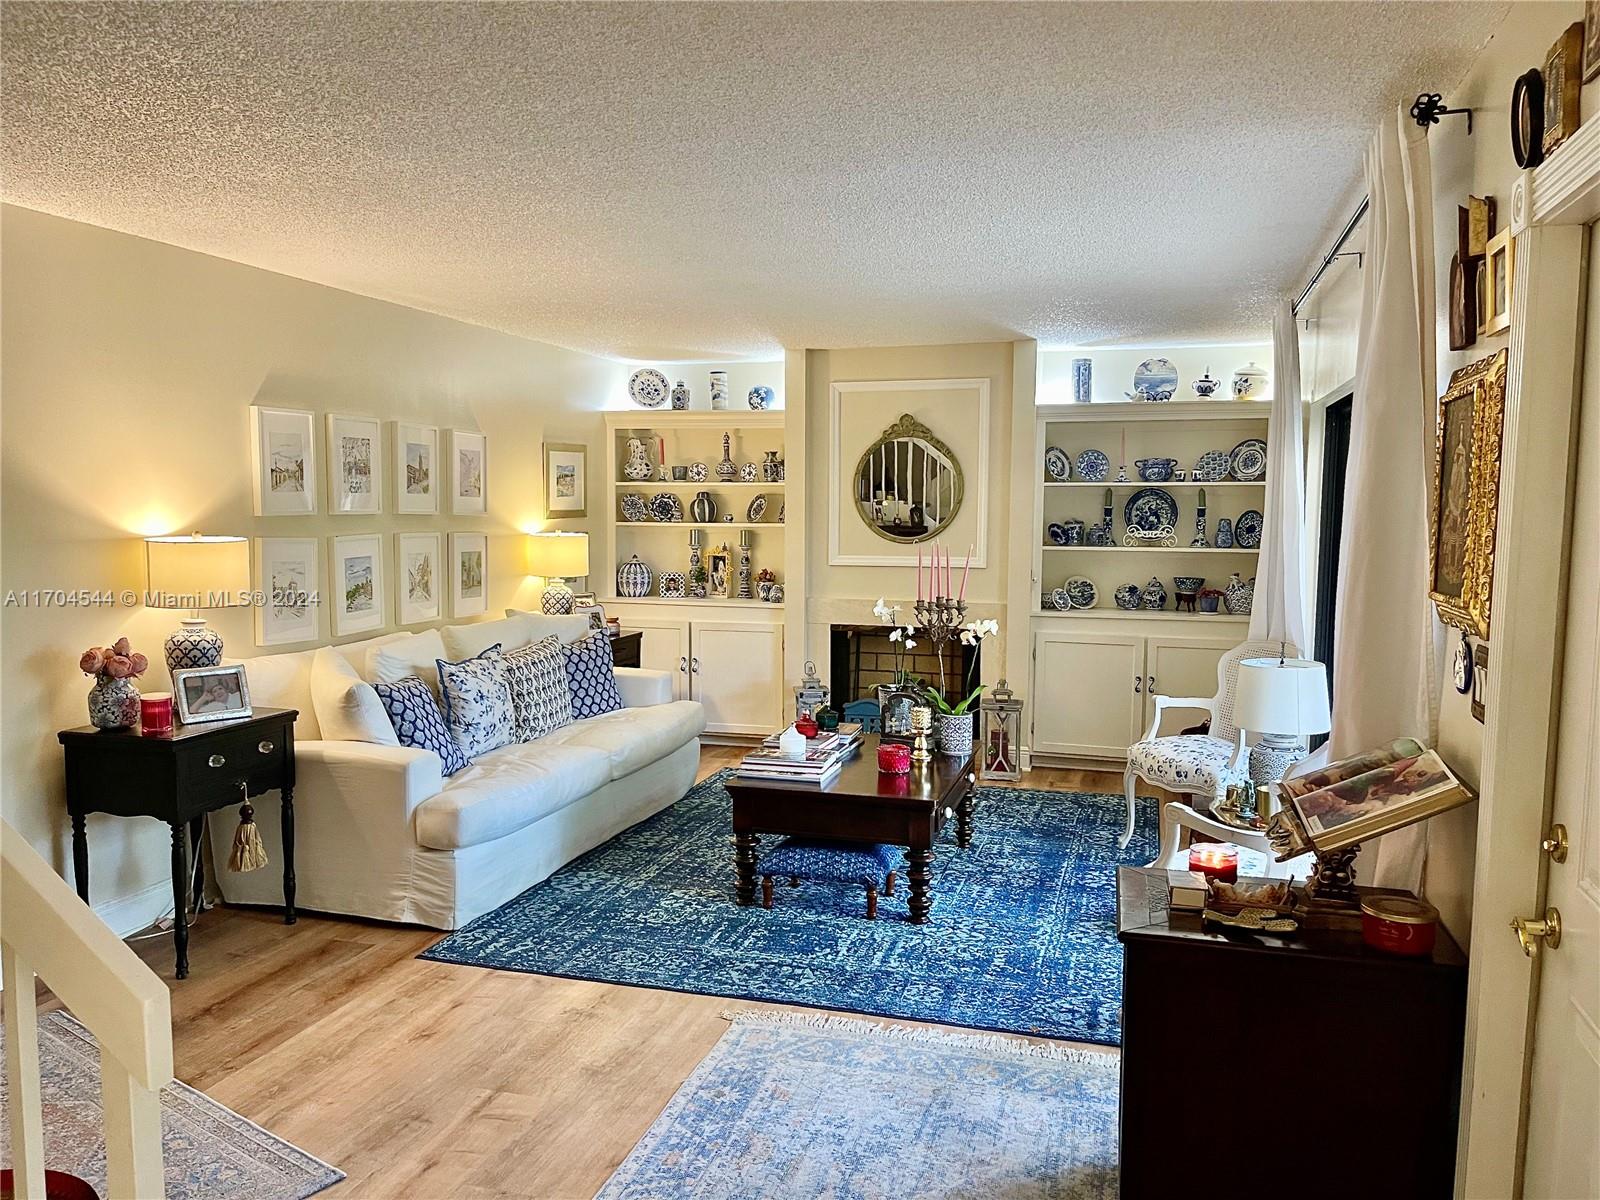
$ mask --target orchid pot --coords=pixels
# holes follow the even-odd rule
[[[938,751],[944,755],[963,758],[972,755],[974,740],[974,712],[966,711],[958,713],[935,713],[935,740]]]

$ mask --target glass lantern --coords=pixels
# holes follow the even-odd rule
[[[1021,779],[1020,751],[1021,743],[1020,726],[1023,702],[1015,696],[1002,678],[981,702],[982,726],[982,773],[985,779],[1017,781]]]
[[[805,673],[799,685],[794,688],[795,702],[795,718],[814,717],[818,710],[827,706],[831,690],[825,685],[817,674],[814,662],[808,660],[805,664]]]

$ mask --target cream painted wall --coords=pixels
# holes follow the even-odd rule
[[[326,576],[329,534],[384,533],[390,628],[394,617],[393,533],[401,531],[482,531],[490,534],[490,614],[534,597],[520,534],[542,518],[541,442],[546,439],[589,443],[591,470],[604,462],[598,409],[623,392],[629,367],[145,240],[8,206],[0,211],[4,259],[0,567],[4,590],[145,588],[141,534],[195,530],[260,536],[317,536]],[[251,515],[248,406],[254,402],[315,411],[321,448],[325,412],[343,412],[485,431],[489,441],[489,513],[483,517],[329,517],[324,484],[320,516],[257,519]],[[153,659],[145,690],[167,687],[159,646],[179,614],[139,607],[42,608],[11,604],[0,623],[0,675],[8,683],[0,773],[4,814],[64,875],[69,861],[58,728],[84,724],[87,681],[75,668],[81,649],[125,634]],[[89,821],[92,900],[121,933],[137,927],[168,908],[168,834],[155,823],[103,817]],[[255,654],[253,614],[243,609],[209,613],[233,657]],[[593,519],[552,524],[552,528],[588,528]]]

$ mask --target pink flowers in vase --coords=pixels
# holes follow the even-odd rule
[[[109,647],[91,647],[83,652],[79,661],[79,668],[85,675],[112,680],[130,679],[142,675],[148,667],[148,659],[144,654],[133,651],[127,637],[121,637]]]

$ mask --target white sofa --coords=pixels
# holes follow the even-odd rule
[[[506,650],[555,633],[568,643],[587,632],[586,618],[515,614],[505,619],[381,637],[327,648],[244,660],[254,706],[297,708],[295,789],[297,905],[303,909],[453,929],[505,902],[588,850],[681,798],[695,779],[705,715],[698,701],[672,701],[672,678],[663,671],[616,668],[624,709],[573,723],[537,740],[500,747],[446,778],[436,753],[399,746],[370,684],[396,672],[396,661],[429,662],[435,646],[448,661],[466,658],[499,641]],[[240,875],[225,867],[235,822],[212,820],[212,849],[221,893],[230,903],[282,904],[280,830],[275,796],[257,802],[257,823],[270,858],[268,868]]]

